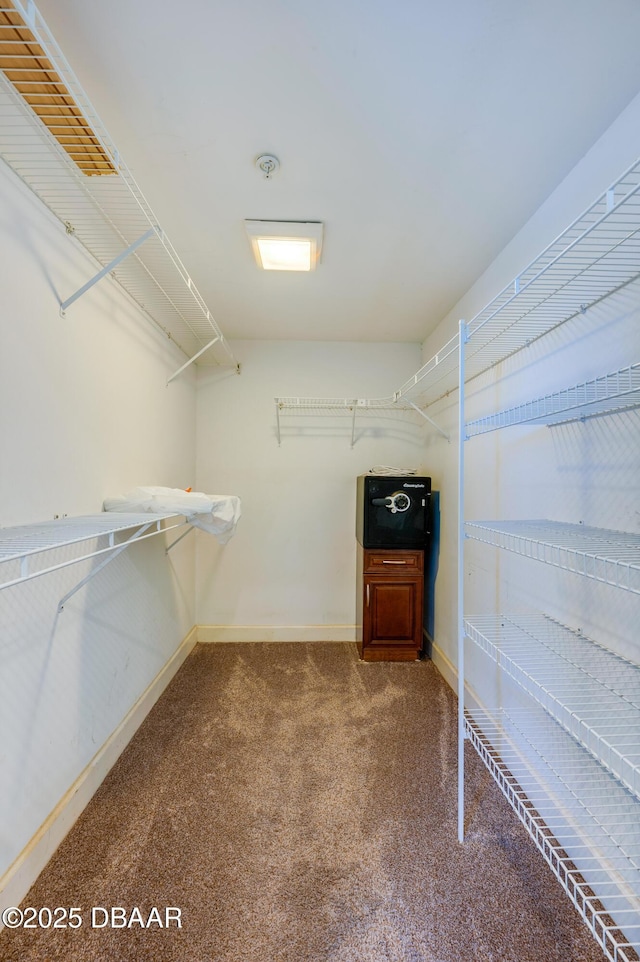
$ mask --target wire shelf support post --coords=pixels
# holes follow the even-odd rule
[[[464,456],[465,430],[464,399],[465,365],[465,347],[467,340],[467,326],[464,320],[460,320],[458,342],[459,394],[458,417],[458,538],[457,583],[458,692],[458,839],[461,844],[464,840],[464,744],[466,736],[464,709],[465,678],[464,673],[464,642],[465,638],[464,615]]]

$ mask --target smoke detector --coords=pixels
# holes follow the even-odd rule
[[[258,157],[255,162],[256,166],[263,174],[265,179],[270,179],[272,175],[278,171],[280,164],[278,158],[270,154],[263,154]]]

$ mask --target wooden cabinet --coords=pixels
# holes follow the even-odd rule
[[[360,657],[367,661],[382,660],[416,660],[420,655],[423,639],[424,553],[419,550],[365,549],[358,545],[358,585],[357,608],[358,640]]]

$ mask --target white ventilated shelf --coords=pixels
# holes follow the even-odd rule
[[[140,241],[139,246],[108,271],[190,360],[213,341],[212,354],[220,364],[235,366],[236,362],[214,318],[64,56],[34,4],[15,0],[3,6],[4,21],[0,23],[0,48],[12,64],[24,63],[24,68],[0,70],[0,156],[93,256],[103,269]],[[79,131],[85,131],[85,140],[100,146],[110,172],[82,171],[84,145],[75,156],[70,145],[79,139]],[[8,76],[20,82],[41,114],[46,113],[47,126],[17,91]],[[70,128],[68,102],[84,126]],[[13,39],[20,25],[20,36],[30,38],[26,46]],[[63,304],[78,292],[62,292]],[[21,56],[12,57],[12,43]],[[37,76],[35,80],[21,81],[24,76]],[[60,143],[51,132],[60,133]],[[37,80],[39,70],[44,78]],[[41,67],[44,59],[48,70]]]
[[[348,417],[351,421],[351,445],[355,443],[356,420],[366,417],[391,418],[408,417],[417,422],[425,419],[430,420],[426,415],[410,402],[395,403],[393,398],[368,398],[291,397],[275,397],[277,438],[280,445],[282,438],[282,416],[327,417]]]
[[[474,378],[571,318],[587,312],[589,308],[640,276],[640,159],[606,190],[603,194],[473,318],[466,324],[465,381]],[[386,401],[395,404],[410,401],[423,410],[458,388],[459,333],[455,335]]]
[[[126,513],[105,512],[101,514],[62,519],[43,523],[0,528],[0,588],[6,588],[82,561],[115,551],[130,541],[140,541],[186,524],[176,514]],[[48,562],[47,554],[57,549],[70,549],[67,557]],[[103,539],[99,546],[87,550],[87,543],[96,539]],[[130,534],[124,542],[116,540],[116,535]]]
[[[465,619],[465,633],[592,754],[636,795],[640,798],[640,666],[621,657],[582,634],[563,625],[543,613],[478,615]]]
[[[640,364],[633,365],[571,387],[467,423],[465,427],[467,438],[513,425],[526,423],[556,425],[600,415],[617,413],[640,407]]]
[[[630,533],[547,520],[534,520],[505,522],[489,521],[468,521],[464,523],[464,531],[466,536],[485,543],[636,593],[640,593],[640,534]]]
[[[371,410],[397,410],[392,398],[369,399],[351,398],[304,397],[276,397],[275,402],[280,411],[286,411],[290,413],[324,412],[322,411],[349,413],[353,412],[354,408],[364,411]]]
[[[532,706],[531,710],[500,711],[493,713],[475,709],[465,712],[466,733],[482,759],[611,962],[635,962],[640,945],[640,801],[611,775],[539,706]]]
[[[638,160],[508,285],[468,322],[464,380],[469,380],[497,364],[571,318],[581,314],[640,275],[640,160]],[[410,397],[422,406],[427,406],[457,387],[457,353],[459,334],[395,393],[399,397]]]

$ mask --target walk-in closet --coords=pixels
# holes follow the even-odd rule
[[[15,962],[164,959],[227,962],[516,962],[637,962],[640,958],[640,388],[640,10],[633,0],[516,6],[505,0],[381,4],[194,0],[193,4],[7,0],[0,5],[0,451],[0,959]]]

